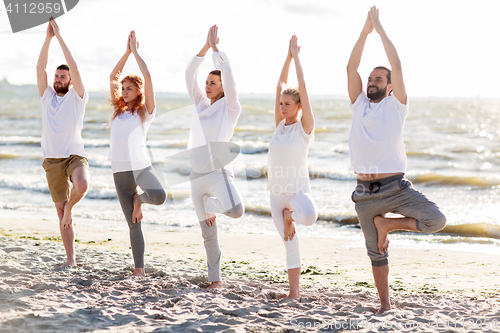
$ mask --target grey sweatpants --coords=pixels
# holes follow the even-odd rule
[[[206,223],[206,216],[205,212],[216,213],[220,213],[233,218],[238,218],[242,216],[244,212],[244,205],[240,194],[234,183],[234,176],[226,171],[220,170],[205,174],[200,174],[192,172],[190,176],[191,194],[192,199],[195,210],[201,229],[207,256],[208,276],[208,282],[221,281],[221,272],[220,261],[221,253],[218,240],[217,225],[217,219],[210,228]],[[203,202],[203,197],[206,194],[210,196],[205,209]]]
[[[374,222],[374,218],[379,215],[384,215],[389,212],[416,219],[416,227],[420,232],[431,233],[436,232],[444,228],[446,222],[446,218],[434,202],[431,201],[420,192],[414,189],[412,183],[408,180],[404,178],[404,174],[401,174],[381,179],[369,181],[358,180],[356,188],[351,197],[354,202],[360,225],[364,235],[368,255],[372,262],[372,266],[378,267],[388,265],[388,253],[380,254],[378,250],[378,234]]]
[[[142,204],[162,205],[166,199],[166,193],[161,184],[152,166],[141,170],[118,172],[113,174],[117,195],[123,212],[129,227],[131,247],[134,259],[135,268],[144,268],[144,260],[145,244],[141,226],[141,222],[136,223],[132,223],[132,215],[134,207],[133,197],[137,192],[137,185],[145,192],[137,196],[137,201]]]

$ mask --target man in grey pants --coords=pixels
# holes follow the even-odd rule
[[[378,314],[391,309],[388,279],[389,272],[388,259],[388,233],[395,230],[402,230],[432,233],[443,229],[447,220],[435,204],[413,188],[412,183],[403,177],[406,167],[406,154],[403,139],[403,126],[408,113],[408,102],[403,79],[401,63],[394,45],[388,38],[379,21],[378,8],[371,7],[362,32],[351,54],[347,68],[348,78],[348,89],[353,117],[349,143],[350,169],[357,174],[357,185],[352,197],[361,227],[365,238],[368,255],[372,262],[372,269],[381,304]],[[380,36],[392,70],[384,67],[376,67],[369,76],[366,95],[363,91],[358,69],[366,38],[375,29]],[[390,212],[404,216],[399,218],[386,218],[385,214]]]

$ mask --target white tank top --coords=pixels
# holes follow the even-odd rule
[[[268,172],[268,190],[275,194],[294,194],[302,191],[306,193],[310,193],[309,171],[308,170],[307,157],[309,149],[314,139],[314,130],[309,134],[305,133],[300,120],[293,124],[285,126],[285,120],[282,120],[278,125],[269,144],[267,174]]]
[[[126,111],[115,118],[111,124],[110,143],[110,150],[109,159],[111,163],[113,173],[127,171],[144,169],[152,164],[150,160],[146,144],[147,132],[155,116],[156,107],[150,115],[146,110],[146,120],[143,124],[141,117],[137,113],[133,113]]]

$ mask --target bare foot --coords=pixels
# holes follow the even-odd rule
[[[223,286],[222,282],[220,281],[213,281],[215,282],[211,282],[211,284],[206,288],[209,289],[215,289],[222,288]]]
[[[291,214],[293,213],[287,208],[286,207],[283,211],[284,223],[284,239],[285,241],[292,240],[295,234],[295,227]]]
[[[72,223],[72,215],[71,209],[68,208],[68,201],[66,201],[66,202],[64,205],[63,217],[62,218],[60,221],[60,226],[61,224],[62,229],[68,229],[71,227]]]
[[[55,265],[55,266],[60,268],[67,267],[75,266],[76,264],[74,259],[72,260],[67,260],[66,262]]]
[[[297,292],[291,292],[284,298],[287,299],[298,299],[300,298],[300,294],[297,290]]]
[[[389,305],[387,306],[381,306],[381,308],[375,313],[378,315],[383,313],[391,309],[391,306]]]
[[[205,212],[206,216],[206,223],[209,227],[213,225],[215,221],[216,217],[216,214],[214,213]],[[210,196],[206,194],[204,195],[203,196],[203,202],[205,208],[206,206],[207,201]]]
[[[133,223],[137,223],[141,221],[143,218],[142,210],[141,206],[142,206],[137,200],[138,195],[137,193],[133,195],[134,207],[132,215],[132,221]]]
[[[133,272],[132,276],[140,276],[145,277],[145,272],[144,268],[135,268],[134,272]]]
[[[376,216],[374,219],[374,223],[378,233],[378,245],[379,253],[382,254],[386,253],[388,250],[389,244],[388,233],[388,229],[386,228],[386,224],[384,220],[385,218],[381,216]]]

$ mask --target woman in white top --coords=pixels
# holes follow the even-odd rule
[[[234,134],[234,128],[241,112],[241,106],[238,100],[234,79],[229,61],[225,53],[219,51],[217,47],[219,40],[217,36],[218,28],[214,25],[209,30],[206,42],[202,49],[189,63],[186,70],[186,82],[189,95],[196,108],[190,123],[190,134],[188,147],[193,154],[191,161],[192,171],[190,175],[191,193],[193,203],[201,228],[207,255],[209,289],[221,287],[220,251],[217,232],[216,213],[220,213],[233,218],[240,218],[244,212],[243,200],[234,184],[234,176],[231,164],[224,165],[221,160],[231,160],[228,142]],[[209,74],[206,81],[205,89],[206,97],[202,92],[197,82],[197,73],[206,53],[211,47],[213,51],[213,61],[216,69]]]
[[[141,228],[141,221],[143,217],[141,207],[143,203],[158,205],[164,204],[166,198],[166,194],[151,164],[146,145],[146,138],[149,127],[155,116],[156,108],[151,76],[146,64],[139,54],[135,32],[131,31],[128,39],[126,52],[117,63],[110,76],[110,83],[111,103],[114,109],[111,121],[110,150],[110,158],[117,195],[130,230],[131,247],[135,265],[134,276],[145,276],[144,265],[144,259],[145,243]],[[121,74],[130,54],[133,54],[144,78],[144,83],[140,77],[132,74],[120,79]],[[137,185],[144,191],[140,194],[137,193]]]
[[[300,290],[299,285],[301,269],[301,263],[298,238],[296,234],[294,222],[310,226],[316,221],[318,217],[316,207],[311,195],[307,162],[307,155],[314,138],[314,117],[307,92],[302,68],[299,58],[299,48],[297,44],[297,39],[295,35],[291,38],[287,57],[278,84],[276,94],[275,114],[276,130],[269,144],[268,161],[268,188],[270,192],[270,202],[272,218],[286,248],[287,265],[290,291],[287,298],[300,298]],[[289,69],[292,59],[294,59],[299,88],[284,88],[287,82]]]

